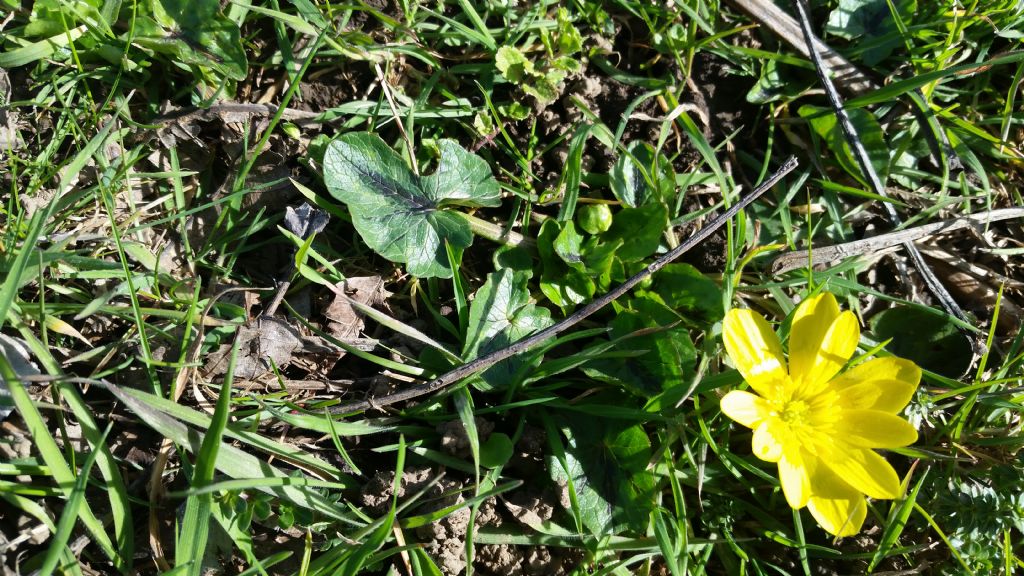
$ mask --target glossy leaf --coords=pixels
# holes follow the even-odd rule
[[[471,226],[460,213],[443,209],[450,206],[496,206],[500,204],[500,188],[483,159],[464,150],[453,140],[439,140],[440,160],[435,172],[427,177],[414,174],[396,152],[376,135],[365,133],[348,133],[329,143],[324,156],[325,183],[331,195],[347,204],[355,227],[368,246],[390,261],[406,263],[409,273],[418,277],[451,277],[453,273],[444,244],[460,250],[472,245]]]
[[[238,25],[223,14],[218,0],[149,0],[148,4],[149,14],[143,13],[136,19],[133,41],[143,47],[172,56],[186,64],[213,70],[219,75],[238,81],[244,80],[248,71],[247,61]]]
[[[480,463],[482,467],[489,468],[494,468],[506,464],[512,457],[514,450],[514,444],[507,434],[495,432],[480,446]]]
[[[623,205],[633,208],[639,207],[653,201],[663,201],[671,198],[675,184],[675,176],[671,164],[664,155],[658,154],[650,144],[640,141],[631,143],[626,152],[619,156],[611,172],[610,179],[610,187],[615,196]]]
[[[808,120],[813,131],[824,141],[839,163],[847,173],[864,183],[866,182],[847,142],[840,126],[831,110],[810,105],[800,106],[799,115]],[[889,171],[889,148],[878,120],[869,111],[862,109],[847,110],[858,137],[866,150],[872,166],[884,185]]]
[[[902,45],[902,40],[891,10],[889,0],[840,0],[837,6],[830,14],[826,28],[827,32],[846,39],[863,38],[862,44],[867,45],[860,56],[866,65],[873,66],[885,59],[895,49]],[[917,0],[896,0],[892,3],[903,21],[907,23],[917,10]]]
[[[508,269],[489,274],[485,283],[477,292],[470,307],[468,332],[463,356],[467,361],[506,347],[510,344],[553,324],[550,313],[547,309],[535,305],[531,300],[527,285],[528,275]],[[526,360],[520,355],[500,362],[483,372],[480,376],[488,389],[511,385],[513,377]]]
[[[655,476],[646,468],[651,457],[651,442],[641,425],[625,426],[621,421],[595,418],[588,415],[573,415],[562,430],[567,438],[565,449],[566,468],[554,460],[548,464],[555,482],[570,480],[576,492],[582,524],[591,534],[600,537],[625,529],[640,533],[644,531],[654,504],[653,496],[656,490]]]
[[[904,306],[883,311],[874,317],[871,322],[874,338],[879,341],[893,339],[886,347],[893,354],[913,361],[923,368],[953,378],[959,378],[968,368],[972,360],[972,352],[971,345],[952,322],[944,316],[915,307]]]
[[[667,206],[660,202],[654,202],[638,208],[624,208],[614,215],[613,223],[609,230],[601,236],[604,242],[609,243],[622,242],[622,247],[617,251],[617,256],[625,262],[639,261],[653,254],[661,243],[662,235],[669,223]]]
[[[541,260],[541,271],[540,286],[545,296],[564,311],[568,311],[576,305],[588,301],[593,297],[596,287],[594,282],[581,266],[570,267],[556,248],[556,243],[564,254],[572,254],[568,250],[571,243],[566,237],[559,242],[563,232],[563,223],[550,218],[542,226],[537,239],[537,247]]]
[[[616,351],[635,353],[625,357],[604,358],[593,361],[583,367],[584,372],[592,378],[621,386],[632,393],[645,398],[653,397],[666,390],[683,385],[693,375],[697,353],[686,329],[675,325],[681,319],[675,312],[656,300],[648,298],[635,298],[629,302],[630,309],[621,310],[611,323],[611,339],[623,339],[616,344]]]
[[[652,276],[652,285],[644,294],[655,298],[684,317],[686,320],[702,326],[709,326],[721,320],[725,314],[722,291],[718,284],[704,275],[690,264],[681,263],[667,265]]]

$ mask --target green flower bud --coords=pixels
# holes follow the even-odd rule
[[[604,204],[587,204],[580,207],[577,212],[577,223],[583,230],[590,234],[594,235],[602,233],[608,230],[612,223],[612,212],[608,205]]]

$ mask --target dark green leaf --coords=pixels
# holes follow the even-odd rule
[[[669,223],[667,206],[660,202],[655,202],[636,208],[624,208],[615,214],[611,228],[602,235],[602,241],[610,244],[620,240],[623,246],[617,251],[617,256],[625,262],[639,261],[653,254],[658,248],[663,234]]]
[[[764,104],[783,99],[794,99],[808,88],[808,82],[794,74],[788,72],[793,68],[788,66],[784,67],[776,59],[769,59],[764,62],[758,82],[748,92],[746,97],[747,101],[753,104]]]
[[[552,321],[549,310],[536,306],[531,300],[527,285],[528,275],[508,269],[489,274],[485,283],[477,292],[470,307],[468,332],[463,357],[469,360],[506,347],[510,344],[551,325]],[[520,355],[500,362],[483,372],[480,377],[489,388],[503,387],[512,383],[512,378],[526,360]]]
[[[569,267],[556,251],[555,245],[562,232],[563,223],[550,218],[542,226],[537,239],[537,249],[541,259],[542,271],[540,281],[541,291],[555,304],[565,311],[592,298],[596,288],[593,281],[583,269]]]
[[[808,120],[815,133],[824,140],[838,162],[848,174],[866,184],[866,179],[864,178],[832,110],[804,104],[799,110],[800,116]],[[861,109],[847,110],[858,137],[866,150],[872,165],[884,185],[889,172],[889,149],[883,132],[876,118],[869,111]]]
[[[527,249],[521,246],[501,246],[495,252],[493,258],[496,270],[507,268],[512,270],[526,273],[528,277],[532,277],[534,265],[533,259],[530,253]]]
[[[864,37],[864,43],[870,45],[862,53],[863,61],[870,66],[874,66],[886,58],[896,48],[902,44],[898,28],[889,5],[889,0],[840,0],[837,7],[831,12],[826,28],[827,32],[846,39]],[[892,3],[905,23],[914,15],[917,7],[916,0],[896,0]]]
[[[675,184],[675,175],[670,163],[664,155],[658,154],[651,145],[641,141],[631,143],[624,154],[620,155],[612,169],[610,176],[610,186],[613,193],[625,206],[633,208],[642,206],[652,201],[665,201],[671,198]]]
[[[641,397],[648,398],[655,396],[666,390],[683,385],[693,376],[697,353],[686,329],[675,324],[681,319],[675,312],[656,300],[642,297],[629,301],[630,308],[620,311],[611,323],[611,336],[612,340],[622,338],[616,347],[617,352],[634,351],[635,355],[625,357],[603,358],[590,362],[583,367],[584,372],[594,379],[618,385]]]
[[[614,257],[615,253],[622,244],[621,239],[611,243],[602,243],[596,238],[589,238],[583,247],[583,259],[587,271],[597,284],[597,288],[603,292],[610,289],[616,272],[615,265],[617,261]]]
[[[594,536],[603,537],[626,528],[637,533],[643,533],[654,505],[655,477],[647,468],[651,455],[650,441],[641,425],[628,426],[620,421],[595,418],[588,415],[566,416],[567,423],[563,430],[567,440],[565,450],[566,470],[556,461],[550,461],[549,466],[554,480],[564,482],[570,479],[576,491],[582,523]]]
[[[500,188],[484,160],[464,150],[453,140],[439,140],[440,161],[434,173],[426,177],[413,174],[399,156],[376,135],[365,133],[348,133],[332,141],[324,155],[324,175],[327,188],[333,196],[347,204],[355,227],[368,246],[384,257],[395,262],[406,262],[409,273],[418,277],[451,277],[452,273],[444,243],[463,250],[473,242],[470,225],[460,213],[442,209],[447,206],[496,206],[500,204]]]
[[[562,229],[556,238],[553,246],[556,254],[568,265],[572,268],[579,270],[583,269],[581,250],[581,246],[583,239],[581,235],[576,231],[574,223],[571,221],[563,222]]]
[[[31,21],[25,26],[23,32],[26,37],[37,38],[44,38],[60,34],[80,23],[84,23],[108,36],[113,36],[108,20],[101,14],[102,1],[96,0],[81,0],[77,2],[70,2],[58,0],[36,0],[32,5]]]
[[[487,441],[486,440],[480,448],[480,466],[487,468],[493,468],[504,465],[510,460],[513,454],[513,443],[507,434],[495,432],[491,434]]]
[[[148,4],[151,11],[149,15],[141,14],[136,20],[133,41],[141,46],[172,56],[187,64],[216,71],[219,75],[238,81],[244,80],[247,72],[247,60],[242,44],[238,25],[221,13],[220,4],[217,0],[150,0]]]
[[[709,326],[721,320],[725,313],[722,291],[718,284],[705,276],[690,264],[681,263],[667,265],[653,275],[653,282],[647,293],[656,295],[657,299],[680,314],[688,321],[705,326]]]
[[[912,360],[925,369],[952,378],[959,378],[968,368],[972,359],[972,349],[969,342],[945,316],[923,310],[917,307],[903,306],[881,312],[872,319],[871,324],[876,340],[893,339],[885,348],[895,355]]]

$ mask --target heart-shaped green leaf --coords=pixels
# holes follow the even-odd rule
[[[562,429],[566,439],[564,466],[553,459],[549,460],[549,469],[553,480],[560,483],[571,483],[576,493],[580,519],[585,529],[595,536],[602,537],[614,531],[626,529],[642,533],[649,520],[649,513],[653,507],[657,484],[654,474],[647,468],[652,452],[650,441],[642,426],[580,414],[565,415],[566,424]]]
[[[486,283],[477,291],[470,308],[469,323],[463,356],[468,360],[476,358],[506,347],[513,343],[553,324],[550,313],[547,309],[535,305],[531,300],[527,284],[529,274],[508,269],[503,269],[488,275]],[[492,388],[501,388],[513,383],[513,378],[526,360],[521,355],[499,362],[480,374],[485,387]]]
[[[636,262],[640,261],[656,252],[662,239],[663,232],[669,225],[668,209],[662,202],[652,202],[638,208],[624,208],[614,215],[613,222],[609,230],[601,236],[604,242],[609,243],[621,241],[623,245],[616,255],[624,262]]]
[[[450,278],[453,274],[445,248],[445,243],[462,250],[472,244],[472,233],[468,221],[458,212],[443,209],[449,206],[496,206],[500,204],[500,187],[483,159],[464,150],[454,140],[438,140],[440,158],[435,172],[427,177],[413,174],[395,151],[376,135],[367,133],[348,133],[334,140],[328,145],[323,161],[325,182],[331,195],[348,205],[354,226],[369,247],[390,261],[406,263],[408,272],[414,276]]]
[[[945,317],[914,306],[902,306],[882,311],[871,320],[872,330],[877,341],[892,339],[885,348],[895,355],[912,360],[924,369],[952,378],[959,378],[966,372],[972,362],[972,350],[969,341],[960,333],[955,324]]]
[[[151,15],[142,13],[135,24],[135,32],[133,41],[146,48],[175,57],[184,63],[215,71],[219,75],[238,81],[244,80],[247,73],[247,58],[242,43],[238,25],[222,13],[219,2],[215,0],[153,0],[147,3],[152,11]]]

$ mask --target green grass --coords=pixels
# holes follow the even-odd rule
[[[787,251],[837,244],[892,230],[883,205],[888,202],[907,228],[1024,203],[1020,193],[1024,14],[1011,1],[963,4],[840,0],[814,5],[811,27],[878,85],[865,94],[839,93],[886,193],[870,188],[838,127],[809,59],[729,4],[701,0],[534,3],[492,0],[361,2],[0,2],[0,275],[1,370],[13,407],[0,439],[0,563],[22,573],[202,573],[206,566],[246,574],[448,574],[659,574],[1021,573],[1024,523],[1021,411],[1024,352],[1019,220],[934,237],[926,262],[968,315],[964,323],[935,303],[904,251],[874,253],[770,275],[771,258]],[[823,286],[862,319],[860,354],[910,357],[926,369],[921,386],[903,415],[920,431],[917,444],[885,454],[904,481],[903,499],[871,501],[863,533],[837,541],[785,501],[775,467],[751,454],[750,433],[721,414],[719,398],[745,384],[722,350],[722,318],[729,308],[751,308],[767,316],[785,338],[796,303]],[[410,389],[561,320],[639,272],[765,180],[791,154],[801,166],[697,249],[555,339],[429,395],[385,406],[384,395]],[[354,169],[370,190],[392,184],[445,211],[449,241],[428,254],[396,255],[386,241],[428,218],[386,219],[370,232],[341,171]],[[275,314],[299,339],[254,382],[241,375],[277,343],[238,338],[241,325],[264,326],[257,317],[287,280],[287,298]],[[377,134],[394,155],[344,166],[330,161],[339,142],[366,142]],[[331,216],[325,230],[305,235],[286,221],[285,210],[305,201]],[[343,281],[380,275],[388,294],[371,301]],[[435,169],[474,176],[473,183],[432,187]],[[338,324],[358,319],[362,340],[340,335]],[[220,105],[225,101],[270,104],[243,114]],[[610,207],[611,222],[585,221],[594,206]],[[344,408],[369,397],[382,401],[355,410]],[[862,22],[852,8],[877,11]]]

